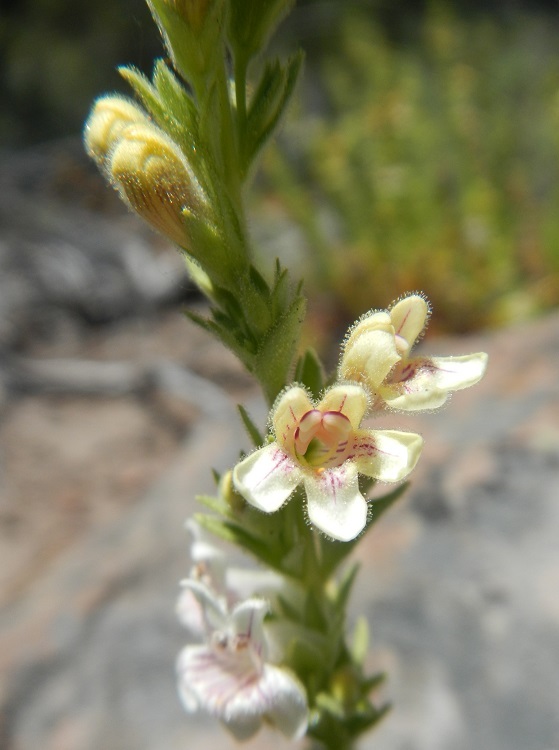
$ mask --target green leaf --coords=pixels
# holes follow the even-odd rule
[[[305,299],[297,296],[290,307],[280,318],[261,343],[261,347],[255,359],[254,367],[255,373],[263,385],[267,397],[272,404],[278,394],[289,380],[288,375],[299,339],[301,327],[304,319],[306,304]]]
[[[290,10],[296,0],[230,0],[228,37],[231,45],[236,55],[248,60],[259,52],[282,19]]]
[[[295,372],[295,380],[304,385],[309,389],[315,398],[319,398],[324,389],[324,370],[316,352],[310,347],[298,360]]]
[[[255,447],[263,445],[264,441],[264,437],[255,425],[245,408],[239,404],[238,409],[245,428]]]
[[[320,597],[311,589],[307,593],[304,606],[304,621],[306,626],[312,629],[326,634],[329,630],[330,623],[323,606],[324,600]]]
[[[368,695],[372,691],[377,688],[381,685],[386,681],[386,673],[382,672],[375,674],[368,678],[363,681],[361,686],[363,691],[363,695]]]
[[[344,613],[355,580],[360,567],[359,563],[356,563],[348,567],[343,576],[338,586],[335,601],[337,610]]]
[[[199,524],[212,533],[226,541],[234,544],[241,549],[250,553],[260,561],[269,566],[277,569],[277,560],[273,554],[273,550],[262,540],[255,537],[244,528],[234,521],[226,520],[204,514],[197,513],[193,516]]]
[[[277,61],[268,64],[264,70],[260,83],[254,95],[249,108],[247,120],[246,170],[258,153],[273,135],[290,101],[300,74],[303,60],[303,53],[299,52],[282,65]]]
[[[350,648],[351,655],[353,660],[356,665],[361,666],[363,663],[367,655],[369,642],[369,628],[367,620],[364,616],[359,616],[355,625]]]
[[[339,542],[323,537],[320,540],[320,548],[322,564],[322,568],[325,577],[328,577],[352,551],[363,534],[382,517],[385,512],[401,497],[408,487],[410,483],[406,482],[397,487],[391,492],[380,498],[369,502],[368,507],[367,523],[363,532],[357,538],[347,542]]]

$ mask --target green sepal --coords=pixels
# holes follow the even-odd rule
[[[169,69],[163,60],[157,60],[154,67],[153,83],[142,73],[133,66],[121,66],[118,70],[120,74],[134,90],[136,94],[161,128],[181,147],[185,155],[195,172],[199,172],[200,152],[200,146],[198,132],[198,120],[195,106],[191,97]]]
[[[240,404],[238,404],[238,409],[244,426],[254,446],[258,447],[264,444],[264,436],[258,429],[250,417],[246,409]]]
[[[309,348],[305,352],[298,360],[295,371],[295,381],[304,385],[308,388],[314,397],[318,400],[324,389],[324,370],[317,354],[313,348]]]
[[[301,71],[304,55],[299,51],[283,65],[277,60],[267,64],[264,69],[258,86],[251,100],[247,115],[246,132],[245,159],[244,168],[246,172],[257,155],[264,145],[270,140],[289,104]]]

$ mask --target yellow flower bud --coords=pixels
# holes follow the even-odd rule
[[[122,196],[137,213],[155,228],[183,247],[189,244],[183,216],[184,209],[195,212],[201,208],[203,201],[202,191],[182,152],[160,129],[150,123],[129,125],[120,132],[120,137],[111,155],[108,170]]]
[[[144,123],[149,123],[149,119],[142,109],[126,98],[110,94],[97,100],[86,123],[84,135],[86,149],[88,153],[101,167],[106,168],[108,157],[119,139],[124,129],[133,124]]]

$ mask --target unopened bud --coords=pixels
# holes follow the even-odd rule
[[[197,212],[203,205],[202,191],[182,152],[159,128],[148,122],[131,125],[123,130],[110,158],[108,170],[122,196],[138,214],[154,227],[184,248],[189,244],[183,216],[183,211]]]
[[[397,350],[394,329],[389,314],[384,311],[374,311],[365,316],[350,329],[348,336],[343,346],[343,353],[339,369],[339,376],[346,380],[361,382],[367,380],[368,384],[376,387],[381,384],[390,371],[400,359],[400,355]]]
[[[84,138],[87,152],[101,167],[106,168],[107,162],[111,152],[120,138],[123,131],[132,124],[146,124],[150,122],[142,109],[126,98],[118,96],[105,96],[97,100],[85,125]]]

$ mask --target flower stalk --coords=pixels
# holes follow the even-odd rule
[[[300,286],[278,262],[270,269],[256,263],[247,230],[242,194],[261,150],[272,137],[289,102],[301,70],[302,55],[266,63],[247,86],[269,37],[293,3],[289,0],[147,0],[173,65],[158,59],[151,79],[130,66],[120,70],[141,103],[110,94],[96,101],[85,127],[85,148],[129,207],[178,247],[195,282],[208,299],[209,315],[189,317],[230,348],[259,383],[271,411],[264,435],[241,406],[240,414],[254,447],[232,468],[217,477],[216,495],[197,498],[207,511],[190,520],[192,566],[177,603],[177,614],[190,639],[177,660],[178,693],[187,712],[202,710],[217,718],[239,741],[252,737],[265,722],[294,740],[306,735],[315,749],[350,750],[359,736],[378,724],[389,708],[375,696],[384,675],[366,673],[364,666],[368,643],[366,623],[362,620],[348,633],[347,605],[358,568],[347,561],[359,539],[405,491],[405,480],[419,461],[423,440],[414,432],[374,429],[365,421],[390,408],[411,412],[443,406],[450,392],[474,385],[483,375],[487,357],[482,353],[453,358],[412,356],[411,349],[424,330],[431,310],[423,295],[409,293],[384,310],[370,311],[350,329],[342,345],[338,372],[328,379],[314,351],[299,351],[306,303]],[[231,543],[249,555],[259,568],[240,570],[228,565],[227,553],[215,541]],[[370,492],[378,482],[395,483],[395,488],[371,501]]]

